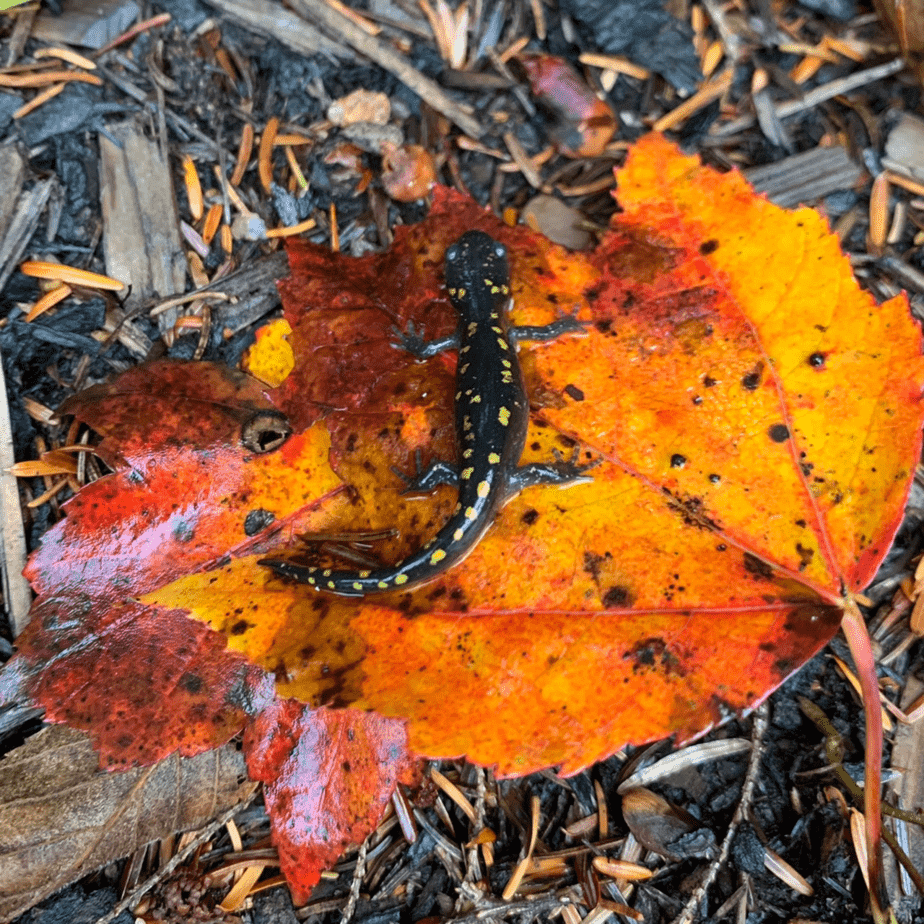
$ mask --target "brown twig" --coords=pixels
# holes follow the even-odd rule
[[[739,802],[723,841],[718,855],[710,866],[701,882],[690,896],[680,914],[674,918],[672,924],[690,924],[694,919],[708,890],[727,860],[735,835],[749,808],[757,781],[762,753],[761,745],[769,724],[767,707],[764,702],[754,713],[752,733],[752,746]]]
[[[430,106],[445,116],[470,136],[478,138],[482,133],[480,124],[461,106],[453,100],[434,82],[410,65],[408,61],[380,39],[369,35],[340,13],[328,6],[321,0],[291,0],[291,4],[298,12],[336,34],[352,47],[394,75],[419,96]]]

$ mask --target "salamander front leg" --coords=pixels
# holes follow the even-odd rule
[[[409,491],[416,492],[430,491],[439,486],[444,485],[458,487],[460,481],[458,468],[450,463],[442,461],[436,461],[409,483]]]
[[[432,341],[427,341],[417,334],[413,324],[409,324],[406,332],[394,327],[396,339],[392,346],[410,353],[418,359],[426,359],[450,349],[458,348],[459,344],[458,333]]]
[[[406,483],[407,487],[404,493],[422,493],[429,492],[439,486],[446,485],[458,488],[460,480],[458,467],[452,463],[441,461],[436,461],[430,464],[426,470],[421,471],[421,454],[419,448],[415,453],[415,463],[416,473],[413,478],[400,471],[396,466],[391,469],[396,474]]]

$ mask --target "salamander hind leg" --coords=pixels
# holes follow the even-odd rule
[[[572,316],[565,316],[549,324],[533,326],[527,325],[512,327],[508,330],[508,337],[516,343],[522,340],[545,341],[556,339],[566,334],[587,334],[588,322],[583,322]]]
[[[571,458],[567,460],[555,451],[556,459],[555,463],[532,463],[518,467],[509,477],[507,485],[507,499],[530,487],[553,485],[563,487],[590,482],[594,479],[586,473],[601,463],[598,458],[586,463],[578,463],[579,448],[575,446]]]

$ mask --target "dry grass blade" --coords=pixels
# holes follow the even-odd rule
[[[436,768],[430,768],[430,777],[437,786],[441,790],[462,810],[473,824],[476,817],[474,807],[457,786],[454,784]]]
[[[814,894],[814,890],[805,878],[798,873],[795,869],[772,850],[766,847],[764,862],[766,869],[774,874],[791,888],[803,895],[810,896]]]
[[[64,83],[77,81],[101,86],[103,82],[99,77],[79,71],[63,70],[48,71],[25,74],[0,73],[0,86],[15,88],[37,88],[60,82]]]
[[[115,291],[120,291],[125,288],[123,283],[110,277],[61,264],[42,261],[27,261],[20,265],[20,270],[24,275],[42,279],[54,280],[72,285]]]
[[[708,81],[692,96],[656,121],[652,127],[657,131],[665,131],[676,128],[681,125],[694,114],[725,94],[731,86],[733,71],[729,68],[717,77]]]
[[[29,311],[24,319],[27,324],[46,312],[69,296],[73,290],[66,284],[61,284],[50,290],[37,301]]]
[[[70,49],[61,47],[48,47],[39,49],[32,55],[36,59],[40,59],[48,57],[53,57],[67,62],[77,67],[83,68],[87,70],[92,70],[96,69],[96,64],[91,60]]]
[[[752,743],[744,739],[727,739],[720,741],[704,742],[700,744],[687,747],[669,754],[653,764],[631,775],[620,783],[617,792],[621,794],[632,788],[649,786],[653,783],[666,779],[692,766],[707,762],[725,758],[752,750]]]

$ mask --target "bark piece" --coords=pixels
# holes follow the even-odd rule
[[[60,16],[46,10],[37,17],[32,30],[33,38],[55,44],[70,44],[98,50],[124,32],[137,20],[141,5],[133,0],[99,0],[91,4],[81,0],[69,0],[64,3]]]
[[[130,308],[154,296],[166,297],[184,291],[186,263],[178,231],[179,224],[169,166],[158,145],[147,138],[134,121],[107,126],[108,133],[116,143],[100,133],[100,162],[102,210],[105,230],[104,247],[107,274],[129,285],[132,291],[125,301]],[[175,320],[175,312],[166,312],[160,317],[161,331],[171,328]]]
[[[294,51],[309,57],[319,53],[336,60],[355,61],[357,56],[342,44],[326,36],[309,23],[285,9],[279,4],[261,0],[206,0],[209,5],[221,11],[230,19],[258,34],[272,38]]]
[[[0,238],[0,292],[4,288],[10,276],[22,257],[43,214],[50,197],[59,187],[59,182],[56,177],[52,176],[46,179],[36,182],[30,190],[21,192],[15,200],[15,204],[9,212],[5,211],[1,214],[8,216],[5,233]]]
[[[791,208],[807,202],[812,202],[835,191],[852,188],[863,174],[861,167],[854,161],[843,147],[815,148],[815,149],[785,158],[777,162],[743,171],[745,176],[758,192],[766,194],[771,201],[783,208]]]
[[[28,583],[22,573],[26,561],[27,551],[20,499],[16,477],[8,471],[15,461],[12,432],[3,365],[0,361],[0,556],[2,560],[2,590],[14,638],[22,631],[28,621],[32,596]],[[0,198],[0,217],[4,214],[2,210],[2,198]]]
[[[20,193],[25,175],[25,161],[14,144],[0,145],[0,163],[3,167],[0,171],[0,242],[4,238],[11,222],[14,206]]]
[[[896,729],[891,757],[891,766],[899,775],[888,785],[887,798],[899,808],[908,811],[917,811],[924,802],[924,722],[918,721],[911,725],[899,724]],[[915,911],[919,910],[920,897],[906,873],[899,869],[891,853],[885,850],[884,860],[887,889],[899,920],[911,920]],[[924,833],[920,826],[895,819],[886,819],[887,823],[917,870],[924,869]],[[911,708],[924,693],[924,682],[909,674],[900,704],[905,709]]]

